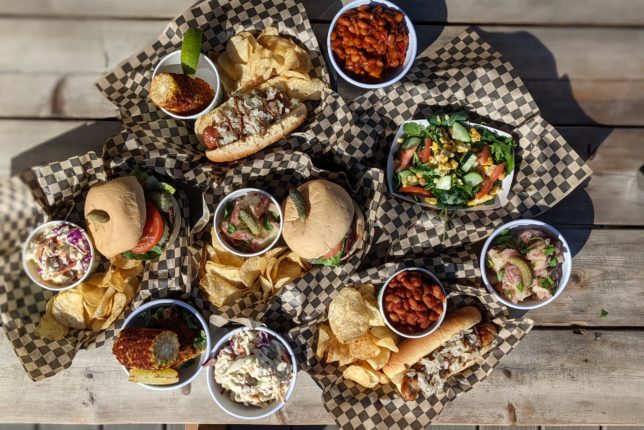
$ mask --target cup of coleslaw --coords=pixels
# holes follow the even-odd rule
[[[239,419],[252,420],[266,418],[281,409],[291,397],[296,386],[297,361],[292,348],[284,338],[270,329],[263,327],[252,328],[242,327],[229,332],[220,339],[212,350],[207,371],[207,382],[210,394],[217,405],[228,414]]]
[[[73,288],[83,282],[95,269],[98,261],[95,250],[88,234],[84,229],[73,223],[59,220],[45,223],[39,226],[31,233],[23,244],[22,251],[22,262],[24,270],[30,279],[41,288],[54,291],[61,291]]]

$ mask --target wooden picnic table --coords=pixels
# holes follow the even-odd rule
[[[559,227],[575,253],[573,276],[564,294],[552,304],[528,315],[536,321],[536,327],[484,382],[448,406],[435,422],[443,424],[529,425],[644,424],[644,192],[636,185],[636,172],[644,160],[644,0],[420,0],[399,2],[415,22],[420,52],[428,46],[437,47],[471,25],[479,26],[484,37],[510,60],[531,91],[546,120],[552,123],[594,170],[593,178],[540,219]],[[191,5],[195,0],[115,0],[100,3],[78,0],[22,1],[0,0],[0,175],[14,174],[30,166],[99,149],[106,138],[120,130],[113,107],[92,85],[98,77],[160,34],[167,20]],[[149,391],[129,383],[107,347],[78,353],[70,369],[37,384],[27,378],[4,335],[0,338],[0,422],[101,423],[236,423],[211,401],[203,376],[194,384],[190,395]],[[300,373],[295,396],[281,412],[261,422],[269,424],[321,424],[333,422],[320,401],[320,390],[306,374]],[[340,1],[306,1],[305,5],[321,46]],[[362,92],[341,81],[337,91],[349,100]]]

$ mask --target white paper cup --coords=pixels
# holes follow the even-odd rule
[[[150,390],[165,391],[179,389],[193,382],[199,375],[203,369],[203,365],[207,359],[211,346],[211,336],[208,322],[204,318],[199,311],[189,304],[179,300],[171,299],[159,299],[147,303],[132,312],[125,320],[122,329],[130,327],[146,327],[141,317],[146,312],[152,311],[157,308],[162,307],[178,306],[186,310],[195,316],[199,322],[206,335],[206,347],[201,356],[193,365],[178,370],[179,372],[179,382],[168,385],[159,385],[137,384]],[[128,369],[122,366],[127,375]]]
[[[292,366],[292,378],[284,400],[282,401],[276,400],[265,408],[260,408],[246,405],[233,401],[218,383],[214,380],[214,367],[208,367],[207,372],[207,382],[209,391],[216,404],[225,412],[234,417],[245,420],[254,420],[266,418],[281,409],[291,397],[294,391],[296,384],[297,370],[297,360],[291,347],[285,339],[274,331],[264,327],[258,327],[253,329],[244,327],[230,331],[219,340],[214,347],[210,356],[212,358],[216,357],[218,353],[230,340],[232,336],[242,331],[249,330],[253,330],[262,331],[267,333],[278,340],[288,352]]]
[[[384,88],[402,79],[407,73],[415,60],[417,51],[417,36],[413,24],[405,12],[399,7],[393,3],[387,0],[354,0],[343,7],[335,16],[332,21],[328,31],[326,44],[328,56],[334,69],[340,76],[353,85],[361,88],[372,89]],[[356,8],[362,5],[376,5],[378,4],[401,11],[404,15],[404,20],[408,33],[408,48],[406,54],[405,61],[396,75],[392,76],[389,80],[378,83],[363,83],[349,76],[338,63],[331,48],[331,33],[335,28],[337,20],[348,10]]]
[[[22,248],[21,257],[23,268],[30,280],[42,288],[49,290],[58,292],[74,288],[90,276],[96,268],[98,263],[97,254],[88,234],[84,229],[73,223],[66,221],[57,220],[48,222],[41,225],[34,229],[23,244]],[[86,273],[77,281],[68,285],[60,286],[51,282],[43,280],[41,276],[37,273],[37,267],[36,263],[28,258],[29,248],[35,237],[48,228],[57,226],[66,225],[79,229],[89,244],[91,259]]]
[[[219,203],[215,211],[213,220],[215,235],[220,244],[228,251],[233,254],[238,256],[245,257],[259,256],[265,253],[276,245],[281,237],[283,225],[283,215],[281,207],[275,198],[270,194],[262,190],[254,188],[244,188],[232,192],[226,195]],[[279,215],[279,228],[278,233],[273,241],[265,248],[254,253],[245,253],[238,250],[228,243],[219,230],[219,226],[223,218],[225,208],[228,203],[240,198],[251,192],[255,192],[267,196],[277,208]]]
[[[200,52],[200,58],[197,70],[195,76],[202,79],[210,85],[215,94],[213,99],[209,105],[202,111],[192,115],[186,116],[179,115],[166,110],[167,109],[159,108],[166,114],[176,119],[185,120],[194,120],[207,113],[220,104],[223,97],[223,93],[220,81],[220,77],[217,69],[214,63],[204,54]],[[181,66],[181,51],[175,51],[162,59],[156,66],[153,72],[152,78],[161,72],[174,73],[183,73]]]
[[[484,244],[480,257],[480,268],[483,281],[488,291],[507,307],[515,309],[526,310],[536,309],[545,306],[553,301],[560,296],[567,285],[572,271],[572,254],[569,246],[566,240],[558,230],[548,224],[540,221],[527,219],[522,219],[509,222],[496,229],[489,237]],[[518,304],[512,303],[498,293],[491,283],[487,275],[489,269],[486,263],[488,250],[497,236],[506,229],[509,229],[511,233],[516,230],[534,229],[544,232],[550,237],[561,242],[563,250],[564,260],[562,267],[562,276],[555,292],[553,296],[544,300],[533,299],[525,300]]]
[[[404,333],[400,331],[389,321],[384,308],[384,293],[390,282],[394,277],[403,272],[407,272],[414,271],[421,272],[442,288],[444,294],[445,294],[445,290],[441,282],[433,273],[426,269],[417,267],[412,267],[399,270],[390,276],[380,290],[377,298],[380,312],[386,325],[393,331],[400,336],[406,338],[420,338],[428,335],[437,330],[444,320],[447,310],[447,300],[443,300],[443,311],[438,320],[437,320],[424,331],[414,334]]]

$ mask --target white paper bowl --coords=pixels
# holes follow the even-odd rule
[[[361,88],[372,89],[384,88],[402,79],[407,73],[415,60],[417,51],[417,36],[413,24],[405,12],[399,7],[390,1],[384,0],[354,0],[343,7],[335,16],[332,21],[328,31],[326,44],[328,56],[335,71],[344,79],[353,85]],[[331,32],[335,29],[336,23],[340,16],[349,9],[353,9],[365,4],[369,5],[374,4],[379,4],[401,11],[404,15],[404,19],[408,32],[408,37],[409,41],[405,61],[396,75],[392,76],[389,80],[378,83],[363,83],[349,76],[336,61],[335,56],[331,48]]]
[[[527,219],[522,219],[509,222],[496,229],[489,237],[484,244],[480,257],[480,268],[483,281],[487,290],[497,298],[501,303],[510,308],[524,310],[536,309],[545,306],[553,301],[560,296],[567,285],[572,271],[572,254],[569,246],[566,240],[558,230],[548,224],[540,221]],[[495,290],[487,275],[489,269],[486,263],[488,250],[492,245],[495,238],[505,229],[509,229],[511,233],[516,230],[534,229],[544,232],[550,237],[560,241],[562,244],[564,259],[562,266],[562,276],[555,292],[553,296],[545,300],[529,299],[517,304],[507,300]]]
[[[55,220],[42,224],[32,231],[23,244],[22,248],[21,257],[23,268],[30,280],[42,288],[49,290],[58,292],[74,288],[90,276],[96,268],[98,262],[97,255],[90,237],[84,229],[73,223],[66,221]],[[80,279],[73,283],[65,286],[57,286],[56,284],[43,280],[41,276],[37,273],[37,267],[35,263],[27,258],[29,247],[36,236],[47,228],[65,224],[80,230],[89,244],[91,259],[88,270]]]
[[[171,299],[160,299],[146,303],[131,313],[124,322],[122,329],[130,327],[146,327],[143,323],[141,317],[145,312],[152,311],[156,308],[161,307],[177,306],[186,310],[195,316],[201,325],[206,335],[206,347],[201,356],[193,365],[179,370],[179,382],[168,385],[160,385],[138,384],[141,386],[151,390],[164,391],[179,389],[189,384],[197,378],[203,369],[203,363],[207,360],[208,354],[211,348],[211,337],[208,323],[200,313],[191,305],[179,300]],[[127,375],[128,369],[122,366]]]
[[[228,251],[235,255],[243,257],[249,257],[261,255],[265,253],[276,245],[281,237],[283,225],[283,215],[281,207],[275,198],[270,194],[262,190],[254,188],[244,188],[232,192],[226,195],[219,203],[215,211],[214,217],[213,219],[215,235],[220,244]],[[244,196],[251,192],[256,192],[264,195],[271,199],[278,211],[280,219],[278,233],[274,240],[265,248],[254,253],[244,253],[236,249],[226,241],[219,230],[219,225],[223,217],[225,207],[227,203],[235,200]]]
[[[200,52],[200,59],[196,73],[196,77],[201,78],[210,85],[214,92],[214,97],[210,104],[202,111],[192,115],[186,116],[179,115],[166,110],[167,109],[159,108],[166,114],[176,119],[185,120],[193,120],[207,113],[219,104],[222,100],[223,94],[218,71],[214,63],[204,54]],[[170,53],[164,57],[156,66],[153,72],[152,78],[161,72],[174,73],[183,73],[181,66],[181,50]]]
[[[380,290],[377,298],[380,312],[386,325],[393,331],[400,336],[406,338],[420,338],[428,335],[437,330],[444,320],[447,310],[447,300],[443,300],[443,311],[438,320],[428,327],[425,331],[414,334],[403,333],[397,329],[389,320],[384,309],[384,293],[391,280],[400,273],[405,272],[414,271],[421,272],[434,281],[438,285],[439,285],[445,295],[445,290],[441,282],[433,273],[426,269],[417,267],[412,267],[399,270],[390,276]]]
[[[266,418],[281,409],[293,394],[296,385],[297,373],[297,360],[291,347],[285,339],[274,331],[264,327],[259,327],[252,329],[244,327],[230,331],[219,340],[212,350],[210,357],[215,358],[222,347],[228,344],[232,336],[242,331],[249,330],[256,330],[265,332],[279,340],[288,352],[292,366],[292,378],[284,400],[285,401],[275,401],[265,408],[261,408],[249,406],[231,400],[228,395],[218,383],[214,380],[214,367],[210,366],[207,370],[207,382],[209,391],[216,404],[225,412],[234,417],[245,420],[254,420]]]
[[[399,149],[398,139],[404,134],[402,126],[406,123],[416,123],[425,127],[429,124],[427,120],[411,120],[401,124],[395,135],[389,152],[386,169],[387,177],[387,181],[390,193],[397,198],[432,209],[439,210],[443,208],[438,205],[431,205],[423,202],[419,202],[407,195],[399,193],[395,190],[393,179],[396,174],[394,156],[398,153]],[[487,210],[496,209],[502,207],[507,203],[509,194],[514,176],[515,169],[503,179],[501,188],[495,198],[490,202],[470,207],[455,208],[454,210],[465,212],[480,210]],[[488,126],[467,121],[463,122],[469,126],[474,126],[486,129],[502,137],[512,137],[510,134]]]

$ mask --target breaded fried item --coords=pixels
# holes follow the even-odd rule
[[[214,91],[206,81],[196,77],[193,78],[183,74],[162,72],[158,74],[152,79],[150,91],[150,97],[153,103],[159,107],[176,114],[185,116],[197,113],[205,109],[214,97]]]

